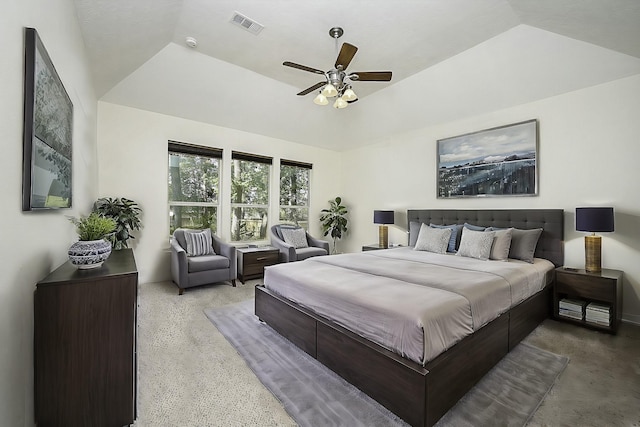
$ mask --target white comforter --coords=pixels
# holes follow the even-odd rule
[[[447,254],[443,255],[403,248],[309,258],[304,261],[266,267],[264,283],[268,289],[293,301],[390,350],[421,364],[428,362],[463,338],[525,299],[541,290],[546,285],[546,273],[555,267],[548,261],[536,258],[533,264],[517,261],[484,261]]]

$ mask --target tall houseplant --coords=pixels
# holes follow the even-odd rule
[[[116,228],[114,233],[109,237],[113,248],[117,250],[128,247],[128,240],[135,238],[130,231],[139,230],[141,226],[140,216],[142,212],[137,203],[132,200],[125,198],[100,198],[94,204],[94,211],[100,215],[105,217],[114,219],[116,223]]]
[[[103,217],[93,211],[91,214],[86,217],[75,218],[70,216],[69,220],[76,226],[79,241],[72,244],[68,251],[70,262],[79,269],[87,269],[100,267],[105,260],[109,257],[112,248],[110,242],[106,240],[116,229],[116,221],[111,218]]]
[[[347,225],[348,221],[346,215],[348,212],[346,207],[342,205],[342,201],[341,197],[336,197],[335,200],[329,200],[330,205],[329,209],[322,209],[320,219],[324,236],[331,236],[333,240],[333,249],[332,253],[336,254],[336,246],[337,240],[341,238],[347,231]]]

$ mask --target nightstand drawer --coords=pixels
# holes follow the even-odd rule
[[[262,251],[258,252],[248,253],[243,255],[245,265],[259,265],[263,267],[269,265],[271,265],[278,262],[279,256],[279,252],[271,252]]]
[[[558,272],[556,276],[556,292],[569,294],[575,296],[596,300],[605,301],[611,301],[615,300],[616,290],[616,281],[611,279],[596,277],[590,277],[586,278],[582,275],[568,274]]]

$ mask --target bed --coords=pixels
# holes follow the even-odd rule
[[[550,286],[545,286],[528,293],[522,302],[517,298],[495,316],[479,321],[473,332],[456,338],[430,353],[427,347],[422,355],[396,349],[358,329],[357,322],[350,324],[340,318],[329,320],[330,316],[307,304],[298,303],[282,295],[279,289],[266,283],[278,292],[261,285],[256,288],[255,312],[258,317],[288,339],[409,423],[415,426],[431,426],[443,415],[487,372],[512,348],[538,325],[550,312]],[[563,210],[529,210],[408,210],[407,215],[408,223],[445,225],[469,223],[486,227],[530,229],[542,228],[534,257],[550,261],[544,285],[548,285],[554,268],[563,264]],[[336,280],[351,280],[358,287],[381,280],[379,271],[363,273],[358,270],[363,256],[354,254],[352,258],[328,258],[327,274],[349,261],[350,265],[346,276],[336,276]],[[302,287],[306,281],[312,282],[319,273],[301,262],[295,267],[287,267],[292,277]],[[377,253],[380,266],[394,265],[401,249],[391,249]],[[395,271],[388,280],[406,280],[400,271]],[[265,280],[289,280],[282,276],[266,275]],[[451,298],[451,305],[456,307],[455,298]],[[323,264],[316,261],[314,269]],[[363,288],[362,293],[369,293],[368,288]],[[448,256],[455,262],[456,256]]]

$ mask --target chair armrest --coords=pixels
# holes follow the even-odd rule
[[[187,255],[185,250],[178,243],[175,238],[171,238],[170,244],[171,258],[171,272],[173,281],[180,287],[185,287],[188,283],[188,276]]]
[[[297,255],[294,246],[289,244],[282,240],[272,233],[271,234],[271,245],[279,250],[281,255],[281,261],[286,262],[291,262],[297,260]]]
[[[217,254],[225,257],[229,259],[230,263],[230,274],[232,279],[237,278],[237,259],[236,248],[234,245],[225,242],[216,235],[212,235],[214,249]]]
[[[313,237],[307,233],[307,239],[310,246],[318,247],[326,250],[328,255],[329,253],[329,243],[330,242],[319,239]]]

